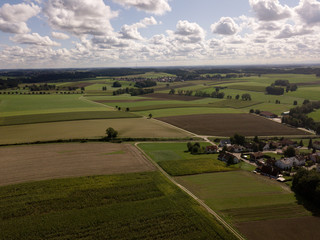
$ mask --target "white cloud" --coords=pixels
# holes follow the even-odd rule
[[[220,18],[219,22],[212,24],[211,27],[212,32],[215,33],[223,35],[233,35],[237,33],[240,29],[238,25],[236,24],[232,18],[228,17],[223,17],[221,18]]]
[[[300,0],[300,2],[298,6],[294,9],[298,14],[303,21],[305,23],[311,25],[319,24],[320,22],[320,2],[316,0]]]
[[[129,46],[129,42],[126,41],[118,38],[116,37],[105,37],[97,36],[92,39],[92,43],[96,45],[100,48],[108,49],[115,48],[122,48],[127,47]]]
[[[86,34],[97,35],[105,35],[114,31],[110,23],[110,19],[114,18],[119,14],[111,10],[110,7],[104,4],[103,0],[49,0],[45,5],[44,10],[45,15],[48,17],[49,24],[55,29],[66,31],[76,35],[82,35]]]
[[[177,22],[176,28],[177,28],[174,34],[175,34],[177,39],[183,42],[188,43],[196,43],[204,40],[206,34],[204,30],[196,23],[191,23],[185,20],[183,21],[181,20]]]
[[[125,7],[135,7],[139,10],[158,15],[162,15],[166,13],[167,12],[171,11],[171,8],[169,4],[168,5],[168,0],[112,0],[115,2]]]
[[[279,2],[279,0],[249,0],[250,5],[255,13],[258,19],[262,21],[274,21],[289,18],[292,14],[292,13],[291,9],[287,6],[282,6]]]
[[[66,34],[58,32],[52,32],[52,37],[58,39],[65,40],[71,38]]]
[[[297,36],[309,34],[313,32],[314,31],[304,28],[298,28],[288,24],[281,30],[280,34],[275,37],[279,39],[284,38],[290,38],[294,36]]]
[[[37,33],[34,33],[30,34],[18,34],[13,37],[12,37],[9,39],[17,43],[24,44],[29,44],[41,46],[60,46],[60,44],[51,40],[48,36],[43,37],[41,36]]]
[[[126,25],[125,23],[124,27],[123,25],[120,32],[121,38],[128,39],[143,40],[143,38],[139,32],[138,29],[141,28],[145,28],[149,25],[154,25],[158,24],[156,20],[152,17],[148,18],[145,18],[139,22],[132,25]]]
[[[31,32],[26,23],[28,21],[27,20],[37,15],[40,11],[40,7],[32,3],[30,4],[20,3],[22,4],[11,5],[7,3],[0,8],[0,31],[19,34]]]

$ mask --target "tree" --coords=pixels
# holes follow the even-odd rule
[[[284,152],[284,156],[287,157],[294,157],[296,155],[295,148],[291,146],[289,146]]]
[[[314,148],[313,147],[313,145],[311,137],[309,140],[308,149]]]
[[[254,109],[250,109],[249,113],[250,111],[250,113],[254,113]]]
[[[258,109],[256,109],[255,112],[256,114],[260,114],[261,111]]]
[[[117,137],[118,133],[118,132],[111,127],[110,127],[106,130],[107,138],[109,139],[113,139]]]
[[[246,141],[244,136],[240,135],[236,133],[235,135],[234,133],[234,136],[230,138],[231,143],[240,145],[244,145]]]
[[[147,116],[149,116],[149,119],[151,119],[153,115],[151,113]]]
[[[130,110],[128,106],[126,109],[126,112],[129,112]]]
[[[122,86],[120,82],[119,81],[115,81],[115,83],[114,81],[112,87],[117,88]]]
[[[242,100],[248,101],[247,100],[251,101],[251,95],[247,93],[243,94],[242,93],[241,99],[242,97]]]
[[[293,103],[293,105],[297,105],[298,104],[296,99]]]
[[[175,89],[171,89],[169,92],[169,94],[175,94]]]
[[[258,137],[259,136],[255,136],[253,140],[255,143],[259,143],[260,141]]]
[[[240,97],[240,95],[238,93],[235,98],[237,101]]]
[[[304,145],[302,140],[300,140],[299,145],[301,147],[305,146]]]

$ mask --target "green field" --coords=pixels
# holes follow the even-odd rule
[[[307,216],[311,214],[301,206],[296,203],[296,199],[293,193],[283,185],[267,178],[243,171],[234,171],[232,172],[218,173],[180,177],[176,178],[178,182],[185,186],[200,198],[204,200],[207,205],[218,212],[233,223],[271,219]]]
[[[208,173],[226,171],[231,171],[236,170],[240,168],[246,168],[245,164],[240,164],[236,166],[232,166],[228,167],[223,161],[218,160],[218,154],[192,154],[189,152],[187,152],[187,143],[143,143],[138,145],[144,152],[156,162],[169,174],[173,176],[193,175],[194,174]],[[204,146],[211,145],[205,142],[201,142],[200,145],[204,147]]]
[[[29,240],[42,239],[126,239],[236,239],[229,233],[210,215],[194,201],[157,172],[144,173],[121,175],[101,176],[45,181],[0,187],[1,202],[0,215],[0,239],[6,240],[23,239]]]
[[[320,122],[320,109],[317,110],[307,115],[312,118],[313,118],[315,122]]]
[[[36,123],[54,122],[65,121],[81,120],[98,119],[110,119],[131,118],[135,118],[140,117],[128,112],[116,111],[89,111],[85,112],[76,112],[56,113],[40,114],[26,115],[16,116],[0,117],[0,126],[9,125],[27,124]]]
[[[83,100],[80,95],[76,94],[72,95],[0,95],[0,117],[8,116],[23,115],[39,114],[46,113],[71,112],[88,111],[104,111],[108,110],[108,108],[89,101]]]
[[[125,118],[123,119],[106,119],[92,120],[72,121],[47,123],[29,124],[9,126],[0,126],[0,144],[5,144],[26,143],[40,141],[50,141],[62,139],[75,139],[98,138],[106,136],[105,132],[108,127],[112,127],[119,132],[119,137],[132,138],[184,138],[192,136],[185,132],[153,119],[139,118]]]

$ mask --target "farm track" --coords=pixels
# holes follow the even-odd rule
[[[227,229],[234,234],[237,238],[241,240],[245,240],[245,238],[239,233],[230,225],[214,211],[200,199],[190,191],[186,188],[178,183],[168,174],[155,162],[138,146],[139,142],[137,142],[136,144],[135,142],[135,147],[142,153],[147,160],[151,161],[156,168],[169,180],[179,188],[189,195],[191,197],[196,201],[203,207],[212,215]]]

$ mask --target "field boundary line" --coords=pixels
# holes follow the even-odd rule
[[[86,102],[87,102],[98,105],[108,108],[114,110],[114,108],[110,106],[100,103],[87,99],[83,96],[83,95],[79,97],[79,100]]]
[[[232,233],[239,239],[242,240],[247,240],[230,225],[221,217],[205,203],[185,187],[176,182],[171,176],[167,173],[150,157],[138,146],[141,142],[136,142],[134,145],[144,156],[146,158],[150,161],[151,161],[154,166],[169,180],[179,188],[186,193],[196,201],[203,207],[212,215],[227,229]]]

